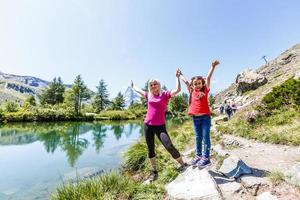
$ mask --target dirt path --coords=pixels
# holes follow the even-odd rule
[[[300,162],[300,146],[292,146],[282,145],[268,144],[242,138],[230,135],[223,135],[223,139],[234,140],[243,146],[230,150],[226,150],[232,155],[237,155],[250,166],[258,169],[270,171],[274,170],[278,170],[282,171],[291,167],[297,162]]]

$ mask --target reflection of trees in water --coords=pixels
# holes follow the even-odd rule
[[[68,129],[68,132],[62,136],[62,141],[61,145],[62,149],[66,152],[68,158],[69,164],[73,167],[75,164],[77,159],[88,146],[89,143],[87,139],[83,138],[81,138],[78,136],[84,132],[80,132],[80,130],[82,130],[81,126],[79,124],[75,124],[71,129]]]
[[[124,132],[127,138],[138,128],[140,128],[140,125],[131,123],[125,126],[123,123],[113,123],[109,125],[100,123],[95,124],[91,123],[71,122],[60,122],[58,123],[27,123],[26,125],[22,124],[10,124],[7,126],[0,128],[0,144],[4,142],[11,144],[24,144],[31,143],[39,139],[43,144],[45,149],[48,153],[54,153],[59,146],[63,151],[65,151],[68,158],[68,161],[71,166],[74,166],[78,158],[89,145],[89,141],[81,136],[82,135],[90,131],[91,131],[93,143],[98,154],[103,146],[106,135],[107,130],[112,130],[117,140],[119,140]]]
[[[104,143],[104,139],[106,136],[107,126],[103,125],[97,125],[93,126],[93,131],[92,131],[94,143],[95,149],[96,147],[96,152],[99,153],[101,148],[102,148]]]
[[[39,134],[39,140],[42,141],[47,152],[48,153],[54,153],[57,148],[60,144],[61,140],[61,137],[58,132],[54,131],[51,131],[47,133],[43,133]]]
[[[124,125],[118,124],[116,125],[111,125],[111,129],[113,132],[117,140],[119,140],[121,138],[122,134],[124,131]]]

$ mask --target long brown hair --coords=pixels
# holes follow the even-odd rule
[[[189,104],[191,104],[192,97],[192,93],[194,89],[193,86],[193,81],[196,80],[200,80],[202,84],[202,88],[199,90],[204,93],[205,91],[205,81],[203,77],[201,76],[195,76],[194,78],[193,76],[190,82],[190,88],[191,88],[189,92]]]

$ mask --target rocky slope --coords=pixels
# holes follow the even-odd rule
[[[231,84],[228,88],[215,95],[216,99],[216,105],[221,104],[224,100],[233,101],[240,107],[246,106],[260,101],[263,96],[271,91],[273,87],[279,85],[292,76],[296,77],[300,77],[300,44],[297,44],[284,52],[274,59],[270,61],[266,64],[262,66],[255,70],[246,70],[238,74],[236,78],[235,83]]]
[[[30,95],[36,95],[40,94],[43,88],[47,86],[51,82],[43,80],[39,78],[31,76],[26,76],[16,75],[4,73],[0,71],[0,106],[3,102],[10,101],[15,101],[20,103]],[[65,85],[66,87],[70,87],[70,85]]]

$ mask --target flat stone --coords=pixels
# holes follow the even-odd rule
[[[228,182],[221,184],[218,185],[222,192],[224,194],[228,195],[236,193],[241,190],[242,186],[240,183],[234,181],[232,182]]]
[[[261,194],[256,197],[256,200],[278,200],[278,198],[270,193],[271,192],[265,192]]]
[[[289,170],[285,172],[284,171],[285,180],[289,183],[293,185],[300,186],[300,162],[297,163]]]
[[[269,185],[269,183],[265,178],[252,176],[246,175],[244,176],[242,176],[241,179],[242,184],[246,187],[260,186],[265,185]]]
[[[229,152],[223,149],[221,145],[220,144],[216,144],[218,145],[213,146],[212,150],[213,148],[213,152],[214,150],[218,155],[223,156],[229,155]]]
[[[198,199],[211,200],[221,200],[221,195],[219,194],[217,186],[214,181],[207,169],[205,169],[199,170],[198,168],[194,169],[192,167],[188,167],[184,173],[178,175],[178,177],[166,186],[166,190],[169,197],[169,198],[174,199],[183,199],[194,200]]]
[[[239,157],[235,156],[230,156],[224,160],[222,165],[218,172],[220,172],[226,176],[230,178],[237,178],[244,174],[251,174],[252,172],[251,168],[248,167]]]

